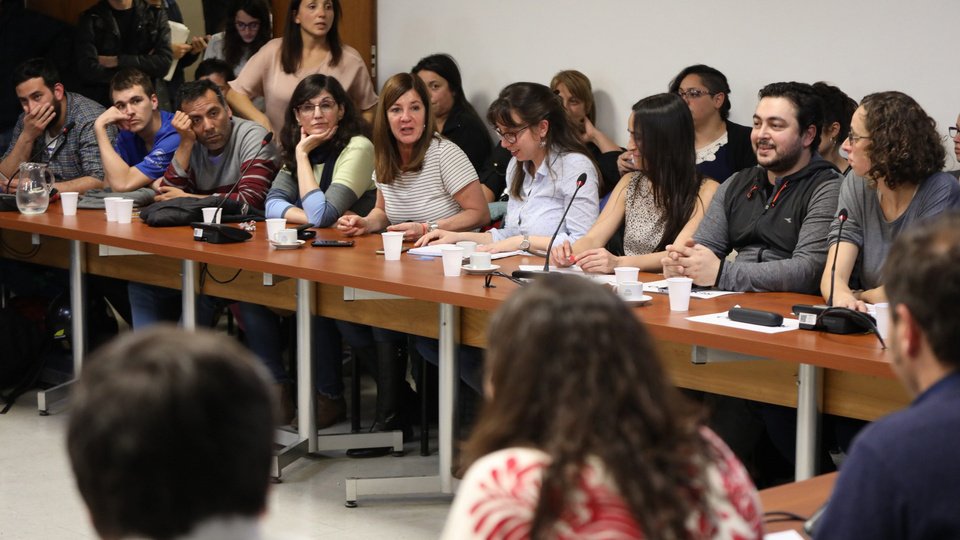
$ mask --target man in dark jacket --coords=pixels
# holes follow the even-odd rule
[[[741,170],[718,188],[693,238],[684,245],[667,246],[668,256],[663,259],[665,277],[690,276],[698,286],[715,286],[724,290],[753,292],[780,291],[817,294],[827,254],[827,235],[837,208],[841,175],[817,153],[823,116],[822,101],[809,84],[789,82],[769,84],[759,92],[760,102],[753,117],[751,139],[757,154],[758,166]],[[738,252],[735,262],[726,262],[725,258],[733,249]]]
[[[102,0],[97,4],[80,15],[76,40],[76,54],[79,73],[85,84],[82,93],[108,107],[110,106],[109,85],[111,79],[119,69],[130,67],[138,69],[158,82],[169,70],[173,57],[168,19],[163,6],[151,6],[144,0]]]

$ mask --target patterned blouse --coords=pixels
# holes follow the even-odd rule
[[[468,471],[460,486],[442,535],[441,540],[483,539],[488,540],[529,538],[529,530],[540,492],[542,471],[551,462],[548,455],[536,449],[515,447],[497,451],[477,461]],[[707,502],[715,517],[712,521],[699,513],[688,516],[687,525],[693,537],[739,540],[759,540],[762,536],[762,511],[757,492],[744,468],[725,444],[710,429],[702,428],[701,433],[708,443],[715,448],[718,457],[705,468],[708,485]],[[605,470],[599,460],[590,460],[584,468],[579,489],[572,494],[573,506],[566,508],[546,536],[560,540],[612,540],[643,539],[644,535],[619,493],[614,479]]]
[[[653,195],[647,178],[640,172],[634,172],[626,189],[625,202],[625,215],[624,252],[626,256],[644,255],[655,252],[662,239],[665,230],[666,218],[664,211],[655,204]]]

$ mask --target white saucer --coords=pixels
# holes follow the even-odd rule
[[[475,274],[479,275],[492,273],[501,267],[497,265],[492,265],[488,267],[484,268],[477,268],[472,265],[463,265],[461,268],[469,274]]]
[[[270,239],[270,244],[275,248],[279,250],[286,250],[297,249],[301,247],[305,244],[305,240],[300,240],[298,239],[296,244],[284,244],[278,243]]]
[[[645,305],[652,300],[652,296],[647,295],[643,295],[639,298],[630,300],[622,299],[624,303],[631,307],[635,307]]]

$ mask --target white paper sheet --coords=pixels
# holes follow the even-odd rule
[[[697,291],[691,292],[691,298],[704,299],[713,298],[733,294],[741,294],[740,292],[730,291],[714,290]],[[644,283],[644,292],[664,294],[668,294],[666,279],[657,281]]]
[[[713,314],[691,317],[687,317],[687,320],[691,321],[747,330],[768,334],[772,334],[799,329],[799,320],[784,318],[782,326],[776,327],[770,327],[733,321],[728,318],[728,312],[722,312]]]
[[[171,43],[185,43],[189,37],[190,32],[188,27],[180,23],[173,21],[168,21],[171,33]],[[164,78],[165,81],[169,82],[172,78],[179,60],[178,59],[174,59],[168,72]]]
[[[448,247],[456,247],[455,244],[435,244],[427,246],[423,246],[411,249],[407,251],[408,254],[416,256],[441,257],[442,255],[441,248]],[[494,254],[491,254],[491,260],[495,260],[515,255],[529,254],[523,251],[517,250],[519,251],[507,252],[502,252]]]
[[[787,530],[789,531],[784,531],[766,534],[763,536],[764,540],[805,540],[803,536],[799,533],[793,530]]]

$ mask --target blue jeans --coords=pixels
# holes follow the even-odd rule
[[[284,383],[291,381],[281,358],[280,317],[264,306],[243,302],[239,302],[241,316],[245,327],[250,349],[263,363],[270,372],[275,382]],[[132,325],[135,330],[162,322],[178,322],[180,314],[181,291],[139,283],[129,283],[128,288],[132,313]],[[200,326],[210,327],[217,298],[205,295],[199,295],[197,303],[197,321]]]

